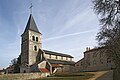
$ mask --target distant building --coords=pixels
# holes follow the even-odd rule
[[[84,58],[80,60],[75,64],[76,70],[77,71],[95,71],[108,70],[113,68],[114,66],[113,67],[113,62],[112,62],[110,57],[108,57],[108,53],[106,53],[106,51],[105,47],[98,47],[100,48],[96,48],[90,49],[91,48],[86,48],[86,51],[84,53]]]
[[[45,50],[42,49],[42,40],[41,42],[42,38],[41,39],[42,35],[41,33],[40,33],[34,20],[32,15],[31,13],[28,21],[28,22],[24,31],[22,35],[21,34],[22,39],[21,50],[21,55],[20,53],[21,58],[20,61],[21,59],[20,71],[21,73],[36,72],[48,72],[53,73],[59,71],[64,72],[68,72],[72,71],[71,68],[74,67],[75,62],[71,60],[74,58],[70,55],[65,54],[51,51]]]
[[[85,61],[84,63],[84,58],[81,59],[77,62],[75,64],[75,72],[77,72],[84,71],[85,67],[84,69]]]

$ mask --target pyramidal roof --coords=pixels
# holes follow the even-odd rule
[[[40,33],[38,29],[34,19],[32,15],[33,14],[30,14],[29,19],[28,21],[24,32],[28,31],[29,30],[30,30]]]

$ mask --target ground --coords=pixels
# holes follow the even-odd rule
[[[108,71],[104,71],[94,72],[90,72],[88,73],[93,74],[95,75],[91,78],[87,80],[113,80],[113,71],[111,70]]]

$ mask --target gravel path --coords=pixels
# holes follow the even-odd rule
[[[104,71],[94,72],[87,72],[93,74],[95,75],[91,78],[87,80],[113,80],[113,71],[111,70],[108,71]]]

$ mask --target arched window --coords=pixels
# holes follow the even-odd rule
[[[35,36],[32,36],[32,40],[35,41]]]
[[[111,63],[111,62],[110,58],[107,58],[107,63]]]
[[[34,50],[37,51],[37,46],[34,46]]]
[[[38,37],[36,37],[36,41],[38,42]]]

